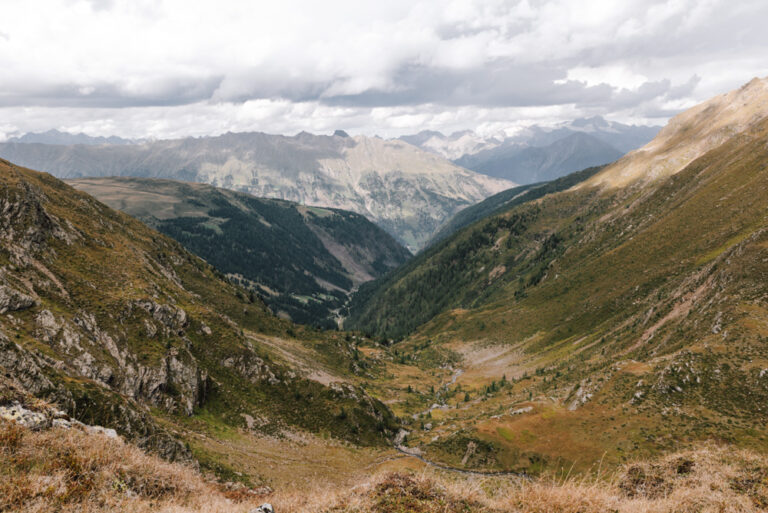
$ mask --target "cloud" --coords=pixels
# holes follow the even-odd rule
[[[279,2],[152,0],[39,0],[32,16],[25,0],[4,0],[0,5],[0,113],[6,134],[37,124],[61,125],[61,111],[121,135],[131,135],[141,119],[150,135],[173,135],[185,132],[172,121],[155,117],[168,115],[199,120],[201,113],[214,117],[210,131],[255,125],[289,131],[308,126],[355,128],[367,133],[416,128],[420,120],[431,125],[443,119],[449,129],[495,127],[503,115],[534,116],[601,114],[622,120],[658,121],[684,107],[768,73],[764,58],[768,40],[762,21],[768,18],[768,4],[762,1],[643,0],[574,2],[569,0],[390,0],[386,2],[283,0]],[[17,118],[24,111],[36,113],[34,121]],[[527,120],[508,119],[510,126]],[[187,126],[187,133],[197,133],[197,127]],[[385,111],[394,119],[379,116]]]

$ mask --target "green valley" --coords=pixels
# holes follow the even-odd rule
[[[474,446],[476,465],[532,471],[548,466],[588,468],[597,461],[620,462],[632,454],[650,454],[713,438],[748,447],[768,448],[766,431],[768,388],[768,310],[764,277],[768,275],[768,197],[755,191],[768,190],[768,114],[765,110],[768,81],[756,80],[742,88],[677,116],[651,143],[568,190],[515,205],[461,229],[386,278],[368,285],[354,303],[346,326],[400,342],[394,346],[403,362],[444,375],[445,387],[422,403],[442,405],[431,412],[432,430],[420,430],[418,423],[410,443],[435,459],[459,465]],[[408,405],[405,393],[395,411],[420,413]],[[451,384],[449,368],[463,371]],[[738,132],[727,139],[709,135],[726,133]]]
[[[282,200],[256,198],[252,196],[206,185],[164,180],[116,177],[72,180],[71,184],[117,209],[121,210],[180,242],[186,249],[201,257],[264,301],[274,312],[295,322],[336,329],[336,311],[344,305],[350,292],[359,285],[382,275],[406,261],[411,254],[389,235],[361,215],[341,210],[308,207]]]

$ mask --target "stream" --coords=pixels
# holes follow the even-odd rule
[[[402,429],[395,438],[393,442],[393,448],[402,454],[416,458],[427,465],[442,470],[467,475],[483,476],[487,477],[500,476],[511,476],[529,480],[531,479],[528,475],[522,472],[506,471],[486,471],[462,469],[431,461],[422,456],[419,449],[412,449],[404,446],[401,444],[408,432]],[[464,371],[458,368],[452,375],[451,379],[442,385],[439,392],[446,391],[451,386],[455,384]],[[424,411],[419,413],[413,414],[413,418],[417,418],[434,410],[447,406],[445,403],[441,404],[434,403],[431,407]]]

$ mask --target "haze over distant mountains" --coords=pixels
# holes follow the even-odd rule
[[[0,155],[22,165],[51,172],[61,178],[125,176],[179,180],[204,183],[262,197],[283,199],[309,205],[336,208],[360,213],[383,228],[413,252],[422,249],[436,232],[462,209],[513,186],[552,180],[582,169],[613,162],[627,152],[645,144],[657,133],[658,127],[632,126],[593,117],[550,127],[530,126],[509,137],[502,133],[485,137],[468,130],[447,136],[431,130],[393,140],[363,136],[351,137],[341,129],[330,136],[303,133],[293,136],[273,135],[259,132],[229,133],[220,136],[152,141],[133,141],[116,137],[94,137],[51,130],[37,134],[27,134],[0,144]]]
[[[0,155],[22,165],[47,171],[61,178],[120,176],[162,178],[205,183],[262,197],[284,199],[305,204],[350,210],[364,215],[386,230],[412,251],[420,249],[442,224],[460,210],[514,185],[511,181],[471,172],[441,157],[401,141],[361,136],[351,137],[339,130],[334,136],[314,135],[304,132],[292,137],[259,133],[229,133],[221,136],[122,144],[86,144],[62,145],[16,142],[0,143]]]
[[[12,137],[7,141],[10,142],[34,144],[33,143],[59,145],[93,145],[116,144],[131,144],[135,142],[131,140],[115,136],[103,137],[97,137],[89,136],[83,133],[74,133],[64,132],[54,129],[39,133],[28,133],[18,137]]]
[[[470,131],[457,132],[447,136],[435,131],[426,131],[399,138],[425,150],[442,156],[465,168],[491,176],[503,178],[522,184],[551,180],[585,168],[613,162],[626,153],[642,146],[650,141],[661,128],[652,126],[636,126],[607,121],[601,117],[579,119],[553,127],[529,126],[511,136],[501,133],[483,136]]]

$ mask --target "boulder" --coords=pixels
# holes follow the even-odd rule
[[[39,430],[48,427],[50,421],[45,414],[28,410],[19,404],[15,404],[10,406],[0,406],[0,418],[17,423],[22,426],[32,430]]]

